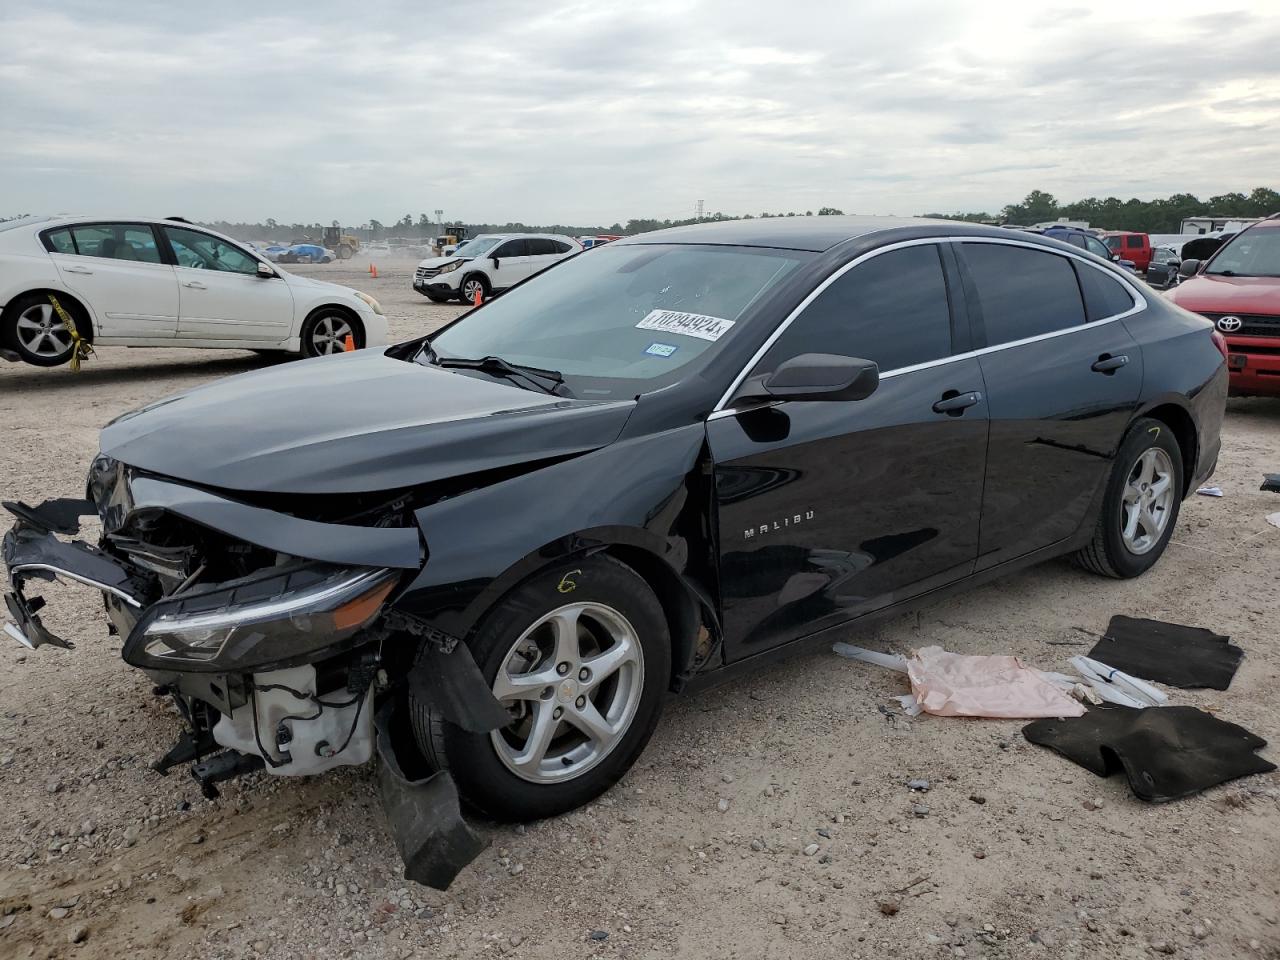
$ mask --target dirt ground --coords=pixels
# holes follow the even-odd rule
[[[493,844],[444,894],[403,882],[368,768],[303,781],[257,774],[205,802],[181,768],[161,779],[147,765],[171,745],[178,726],[167,701],[154,698],[144,676],[121,663],[93,591],[64,589],[47,617],[78,645],[74,652],[0,644],[0,957],[208,958],[605,957],[875,958],[896,957],[1280,957],[1280,776],[1254,776],[1170,805],[1136,801],[1120,778],[1102,780],[1021,738],[1019,722],[897,717],[890,696],[906,691],[900,676],[835,657],[826,645],[693,698],[673,699],[640,764],[603,799],[560,819],[515,827],[483,827]],[[1211,627],[1245,649],[1245,660],[1228,692],[1172,692],[1172,701],[1211,708],[1273,742],[1263,755],[1280,760],[1280,646],[1280,531],[1263,521],[1280,497],[1257,490],[1264,471],[1280,471],[1280,400],[1231,400],[1217,479],[1226,497],[1188,499],[1169,552],[1153,572],[1134,582],[1103,581],[1058,561],[883,624],[834,637],[900,653],[932,642],[961,653],[1014,653],[1045,669],[1065,669],[1117,612]],[[80,374],[0,363],[0,495],[29,502],[79,493],[103,422],[164,395],[266,363],[248,352],[102,349]],[[461,308],[432,306],[407,286],[412,263],[386,260],[376,281],[364,274],[365,262],[297,269],[356,286],[381,298],[397,339],[432,329]],[[927,794],[908,791],[910,778],[929,779]]]

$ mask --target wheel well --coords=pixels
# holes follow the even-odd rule
[[[491,282],[487,275],[482,270],[472,270],[463,276],[460,286],[473,276],[479,278],[487,290],[491,290],[492,286]]]
[[[6,324],[14,317],[18,302],[32,296],[47,296],[51,294],[58,297],[60,303],[70,311],[74,312],[78,331],[83,339],[92,343],[94,339],[93,321],[89,311],[79,299],[65,291],[41,288],[26,291],[10,299],[0,316]]]
[[[672,568],[659,558],[641,548],[614,544],[603,552],[630,567],[652,587],[666,618],[672,645],[672,689],[678,689],[682,684],[682,677],[694,664],[704,619],[699,603]]]
[[[1178,443],[1183,461],[1183,496],[1185,497],[1193,480],[1196,465],[1198,460],[1197,433],[1194,421],[1186,410],[1174,404],[1165,404],[1146,412],[1143,416],[1160,421],[1171,429]]]

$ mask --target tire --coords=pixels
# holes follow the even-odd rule
[[[32,293],[15,299],[9,306],[0,325],[0,341],[13,350],[27,363],[43,367],[54,367],[67,363],[73,355],[74,345],[69,332],[56,313],[47,294]],[[89,322],[81,306],[67,295],[59,295],[59,301],[72,317],[82,337],[89,332]]]
[[[451,298],[429,293],[423,294],[428,298],[430,302],[437,304],[444,304],[450,302]]]
[[[337,252],[339,259],[344,260],[351,259],[354,252],[350,246],[344,244],[338,248]]]
[[[1164,552],[1178,519],[1184,484],[1182,453],[1176,437],[1168,425],[1150,418],[1141,418],[1131,426],[1116,455],[1091,543],[1076,553],[1074,560],[1082,567],[1098,575],[1121,579],[1137,577],[1152,567]],[[1130,527],[1134,534],[1126,537]]]
[[[365,345],[363,326],[347,312],[334,308],[321,308],[308,317],[301,330],[301,352],[304,357],[315,357],[345,352],[345,336],[350,333],[358,350]]]
[[[670,639],[663,611],[651,587],[629,567],[611,558],[599,556],[558,565],[517,587],[491,609],[469,643],[485,680],[498,695],[504,688],[515,695],[498,698],[511,707],[513,724],[494,733],[470,733],[441,718],[429,705],[410,698],[410,714],[418,746],[437,769],[449,769],[463,799],[481,814],[500,821],[539,819],[559,815],[587,803],[614,785],[636,761],[658,723],[670,674]],[[516,772],[543,715],[549,734],[539,763],[526,763]],[[633,657],[591,677],[590,666],[602,653]],[[611,720],[614,730],[589,739],[578,724]],[[573,623],[574,638],[556,648],[557,629],[552,614],[562,624]],[[557,653],[576,665],[562,675],[557,667]],[[529,684],[535,673],[544,676]]]
[[[490,298],[491,287],[487,278],[483,273],[473,273],[463,278],[459,286],[458,299],[465,304],[474,304],[474,290],[478,287],[481,293],[481,304]]]

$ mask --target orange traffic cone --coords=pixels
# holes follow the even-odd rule
[[[477,285],[473,300],[473,306],[480,306],[483,301],[483,290]]]
[[[375,268],[372,262],[369,265],[368,272],[371,276],[375,274]]]
[[[354,338],[352,334],[348,333],[345,338],[344,343],[344,352],[353,352],[356,348]]]
[[[379,275],[376,265],[371,264],[370,267],[372,278],[377,279]]]

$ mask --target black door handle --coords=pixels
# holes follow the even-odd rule
[[[973,391],[964,393],[948,390],[943,395],[941,399],[933,404],[932,408],[935,413],[945,413],[952,416],[961,416],[964,410],[979,403],[982,398],[981,392]]]
[[[1107,354],[1103,354],[1091,365],[1091,371],[1110,374],[1128,364],[1129,360],[1128,355],[1120,355],[1114,356]]]

